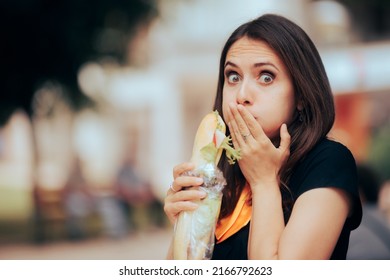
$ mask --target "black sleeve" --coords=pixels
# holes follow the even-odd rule
[[[345,191],[351,196],[353,203],[353,214],[346,220],[352,230],[360,224],[362,214],[360,198],[359,197],[357,181],[357,172],[355,160],[348,148],[337,142],[329,140],[324,140],[311,151],[295,171],[291,181],[295,198],[297,198],[303,193],[309,190],[322,187],[333,187],[341,189]]]

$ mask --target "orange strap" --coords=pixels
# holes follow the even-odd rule
[[[248,184],[243,190],[238,201],[236,206],[232,214],[222,219],[217,225],[215,233],[218,244],[219,243],[225,240],[237,232],[242,228],[248,224],[251,218],[251,214],[252,206],[248,203],[248,199],[250,196],[250,188]]]

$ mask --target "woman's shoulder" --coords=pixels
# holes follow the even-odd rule
[[[317,169],[327,168],[331,169],[344,167],[343,168],[349,167],[353,172],[356,168],[356,164],[355,159],[351,151],[343,144],[334,140],[328,138],[324,138],[317,143],[298,163],[295,170],[303,169],[307,171],[312,170],[312,168],[317,167]]]
[[[305,192],[313,189],[325,187],[332,187],[343,190],[351,196],[355,209],[354,214],[349,220],[351,223],[351,228],[356,228],[360,222],[361,216],[361,204],[359,198],[357,183],[357,170],[355,160],[350,150],[343,144],[334,140],[328,139],[324,139],[319,142],[295,168],[292,175],[289,186],[295,198],[295,199]]]
[[[341,157],[346,156],[352,159],[353,159],[353,156],[350,150],[345,145],[340,142],[336,141],[329,138],[324,138],[318,142],[308,154],[308,157],[315,157],[319,155],[320,154],[324,154],[328,156],[337,156]]]
[[[296,189],[298,194],[300,194],[306,190],[312,188],[328,186],[332,186],[355,191],[357,183],[357,172],[355,160],[350,150],[343,144],[334,140],[325,138],[318,143],[313,148],[301,161],[295,168],[291,180],[292,185]]]

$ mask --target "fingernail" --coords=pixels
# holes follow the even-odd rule
[[[199,193],[200,198],[205,198],[207,195],[208,194],[204,191],[200,191],[200,195]]]
[[[196,178],[195,182],[196,180],[196,183],[200,184],[203,183],[203,179],[201,178]]]

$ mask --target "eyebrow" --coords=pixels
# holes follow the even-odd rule
[[[254,66],[254,68],[256,68],[264,66],[271,66],[277,70],[280,71],[273,63],[269,62],[258,62],[260,63],[256,63],[252,66]],[[234,63],[230,61],[227,61],[224,66],[224,68],[225,68],[230,65],[231,66],[239,68],[238,67],[235,63]]]

